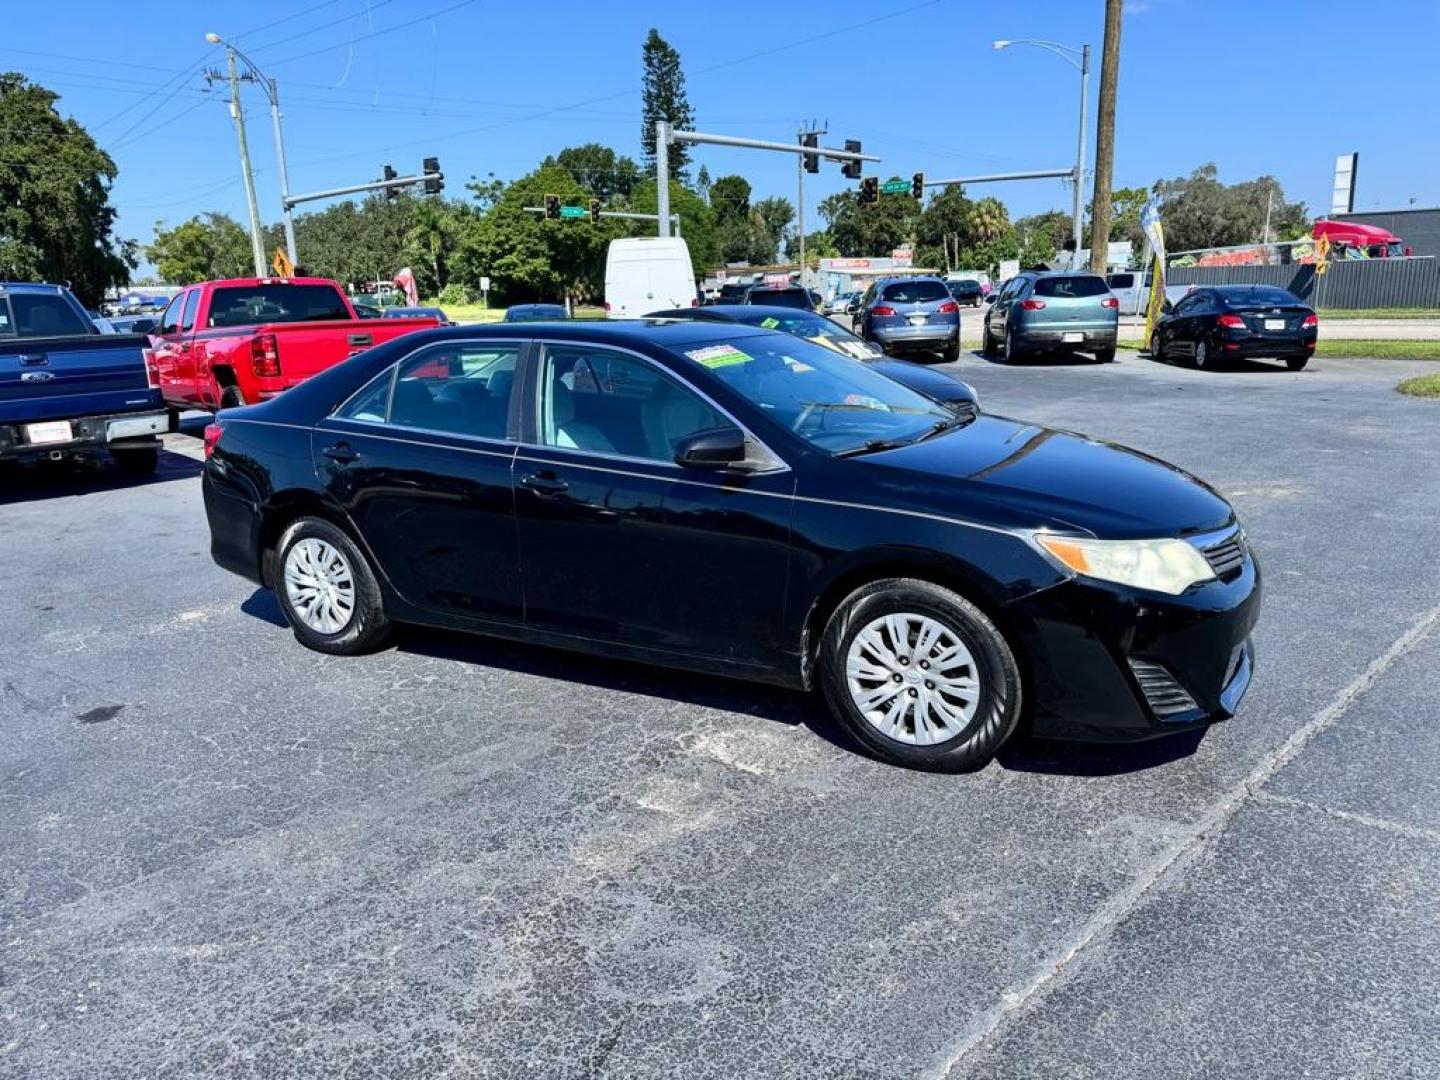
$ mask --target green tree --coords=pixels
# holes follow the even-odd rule
[[[643,75],[642,80],[642,155],[647,175],[655,175],[655,124],[664,119],[677,129],[691,129],[694,115],[687,97],[679,53],[653,27],[649,32],[642,48]],[[690,148],[682,143],[669,146],[669,163],[673,176],[683,183],[686,178],[690,155]]]
[[[125,284],[137,263],[137,245],[114,236],[116,212],[108,200],[117,172],[115,164],[77,121],[62,118],[54,106],[59,96],[15,72],[0,74],[0,233],[0,279],[64,282],[88,305],[98,304],[108,286]]]
[[[1052,264],[1058,252],[1064,250],[1065,243],[1073,238],[1072,216],[1058,209],[1016,219],[1014,226],[1019,246],[1019,258],[1023,267]]]
[[[774,260],[783,243],[787,240],[796,216],[795,206],[785,197],[769,197],[753,204],[752,209],[757,236],[757,242],[763,245],[765,263]]]
[[[1254,243],[1262,240],[1267,204],[1271,204],[1270,227],[1272,237],[1303,234],[1308,226],[1308,215],[1303,202],[1286,202],[1282,186],[1273,177],[1265,176],[1228,186],[1219,181],[1216,165],[1208,164],[1195,170],[1190,176],[1157,182],[1153,190],[1162,200],[1161,216],[1168,250],[1173,251]]]
[[[907,196],[881,196],[877,202],[870,204],[860,203],[857,191],[847,190],[832,195],[821,202],[819,211],[840,254],[845,257],[886,256],[899,245],[912,240],[921,211],[919,202]]]
[[[433,277],[433,289],[427,288],[426,293],[438,293],[446,284],[446,258],[453,244],[457,224],[455,215],[442,201],[424,199],[416,202],[411,213],[406,239],[407,245],[428,260],[428,273]]]
[[[634,160],[598,143],[588,143],[580,146],[563,149],[559,153],[544,160],[542,167],[557,166],[568,172],[583,190],[594,196],[607,199],[613,196],[629,196],[641,180],[641,170]]]
[[[960,248],[968,236],[970,203],[961,186],[956,185],[948,187],[933,197],[920,214],[915,226],[916,258],[919,266],[939,268],[948,271],[961,268],[958,264]]]
[[[699,277],[723,264],[715,216],[710,205],[693,191],[672,179],[670,190],[671,212],[680,215],[682,234],[690,251],[693,267]],[[643,183],[635,193],[632,209],[644,213],[655,213],[657,209],[657,187],[653,178]],[[654,235],[654,224],[646,222],[632,222],[628,235]]]
[[[174,285],[186,285],[207,280],[245,276],[254,272],[249,233],[229,215],[206,211],[170,229],[163,229],[161,223],[156,222],[154,240],[146,249],[146,257],[154,264],[161,281]]]

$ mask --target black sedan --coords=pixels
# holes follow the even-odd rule
[[[916,363],[889,357],[876,347],[842,327],[831,319],[814,313],[790,308],[749,305],[712,305],[707,307],[663,310],[651,313],[647,319],[687,319],[701,321],[737,323],[792,334],[820,344],[866,364],[905,385],[940,401],[972,410],[979,409],[978,396],[968,383]]]
[[[387,308],[382,313],[384,318],[411,318],[419,316],[436,318],[441,326],[452,326],[457,325],[439,306],[407,306]]]
[[[357,654],[380,646],[396,622],[439,626],[806,689],[819,686],[844,727],[875,756],[912,767],[955,772],[983,765],[1024,720],[1043,735],[1136,740],[1194,728],[1233,714],[1251,679],[1250,633],[1259,611],[1259,573],[1231,507],[1216,492],[1170,465],[1121,447],[985,414],[969,419],[830,349],[790,335],[736,325],[678,321],[471,326],[419,332],[366,351],[265,403],[222,411],[207,431],[203,490],[216,562],[273,590],[299,642],[322,653]]]
[[[513,305],[506,310],[503,321],[507,323],[566,320],[570,318],[568,310],[561,304],[535,303],[532,304]]]
[[[979,282],[972,279],[946,279],[945,284],[952,298],[958,303],[977,308],[982,306],[985,298],[982,287]]]
[[[1195,288],[1161,318],[1151,333],[1150,352],[1153,359],[1182,359],[1199,368],[1214,367],[1236,359],[1272,358],[1283,359],[1291,371],[1303,370],[1315,350],[1319,321],[1313,310],[1287,290],[1265,285],[1229,285]]]

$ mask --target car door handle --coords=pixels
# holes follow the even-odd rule
[[[361,455],[346,442],[341,442],[327,447],[322,451],[324,455],[341,464],[347,464],[358,460]]]
[[[352,333],[347,336],[347,343],[351,346],[370,346],[373,342],[373,335],[368,333]]]
[[[550,473],[529,474],[520,480],[522,486],[543,497],[548,497],[558,495],[568,490],[568,483]]]

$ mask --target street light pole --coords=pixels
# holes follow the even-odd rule
[[[993,49],[1002,50],[1012,45],[1031,45],[1051,52],[1078,69],[1081,76],[1079,126],[1077,156],[1073,173],[1074,189],[1072,230],[1075,252],[1071,261],[1073,269],[1082,245],[1083,235],[1083,191],[1085,168],[1086,140],[1086,130],[1088,118],[1088,82],[1090,67],[1090,46],[1086,44],[1079,48],[1054,42],[1029,39],[1013,40],[1002,39],[993,42]]]
[[[227,45],[228,73],[231,92],[230,111],[235,124],[248,205],[251,231],[252,252],[256,277],[266,277],[260,220],[244,123],[243,109],[239,89],[239,76],[236,60],[236,51]]]
[[[288,174],[281,127],[281,114],[278,99],[278,89],[274,79],[270,77],[267,81],[271,103],[271,111],[276,149],[278,169],[282,199],[283,223],[287,254],[292,266],[298,262],[292,211],[289,201]]]

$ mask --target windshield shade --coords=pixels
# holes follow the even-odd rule
[[[933,431],[938,424],[953,421],[955,415],[942,405],[837,352],[804,339],[781,334],[724,339],[683,349],[680,356],[705,368],[769,417],[822,450],[835,454],[858,450],[873,442],[902,443],[913,441]]]

